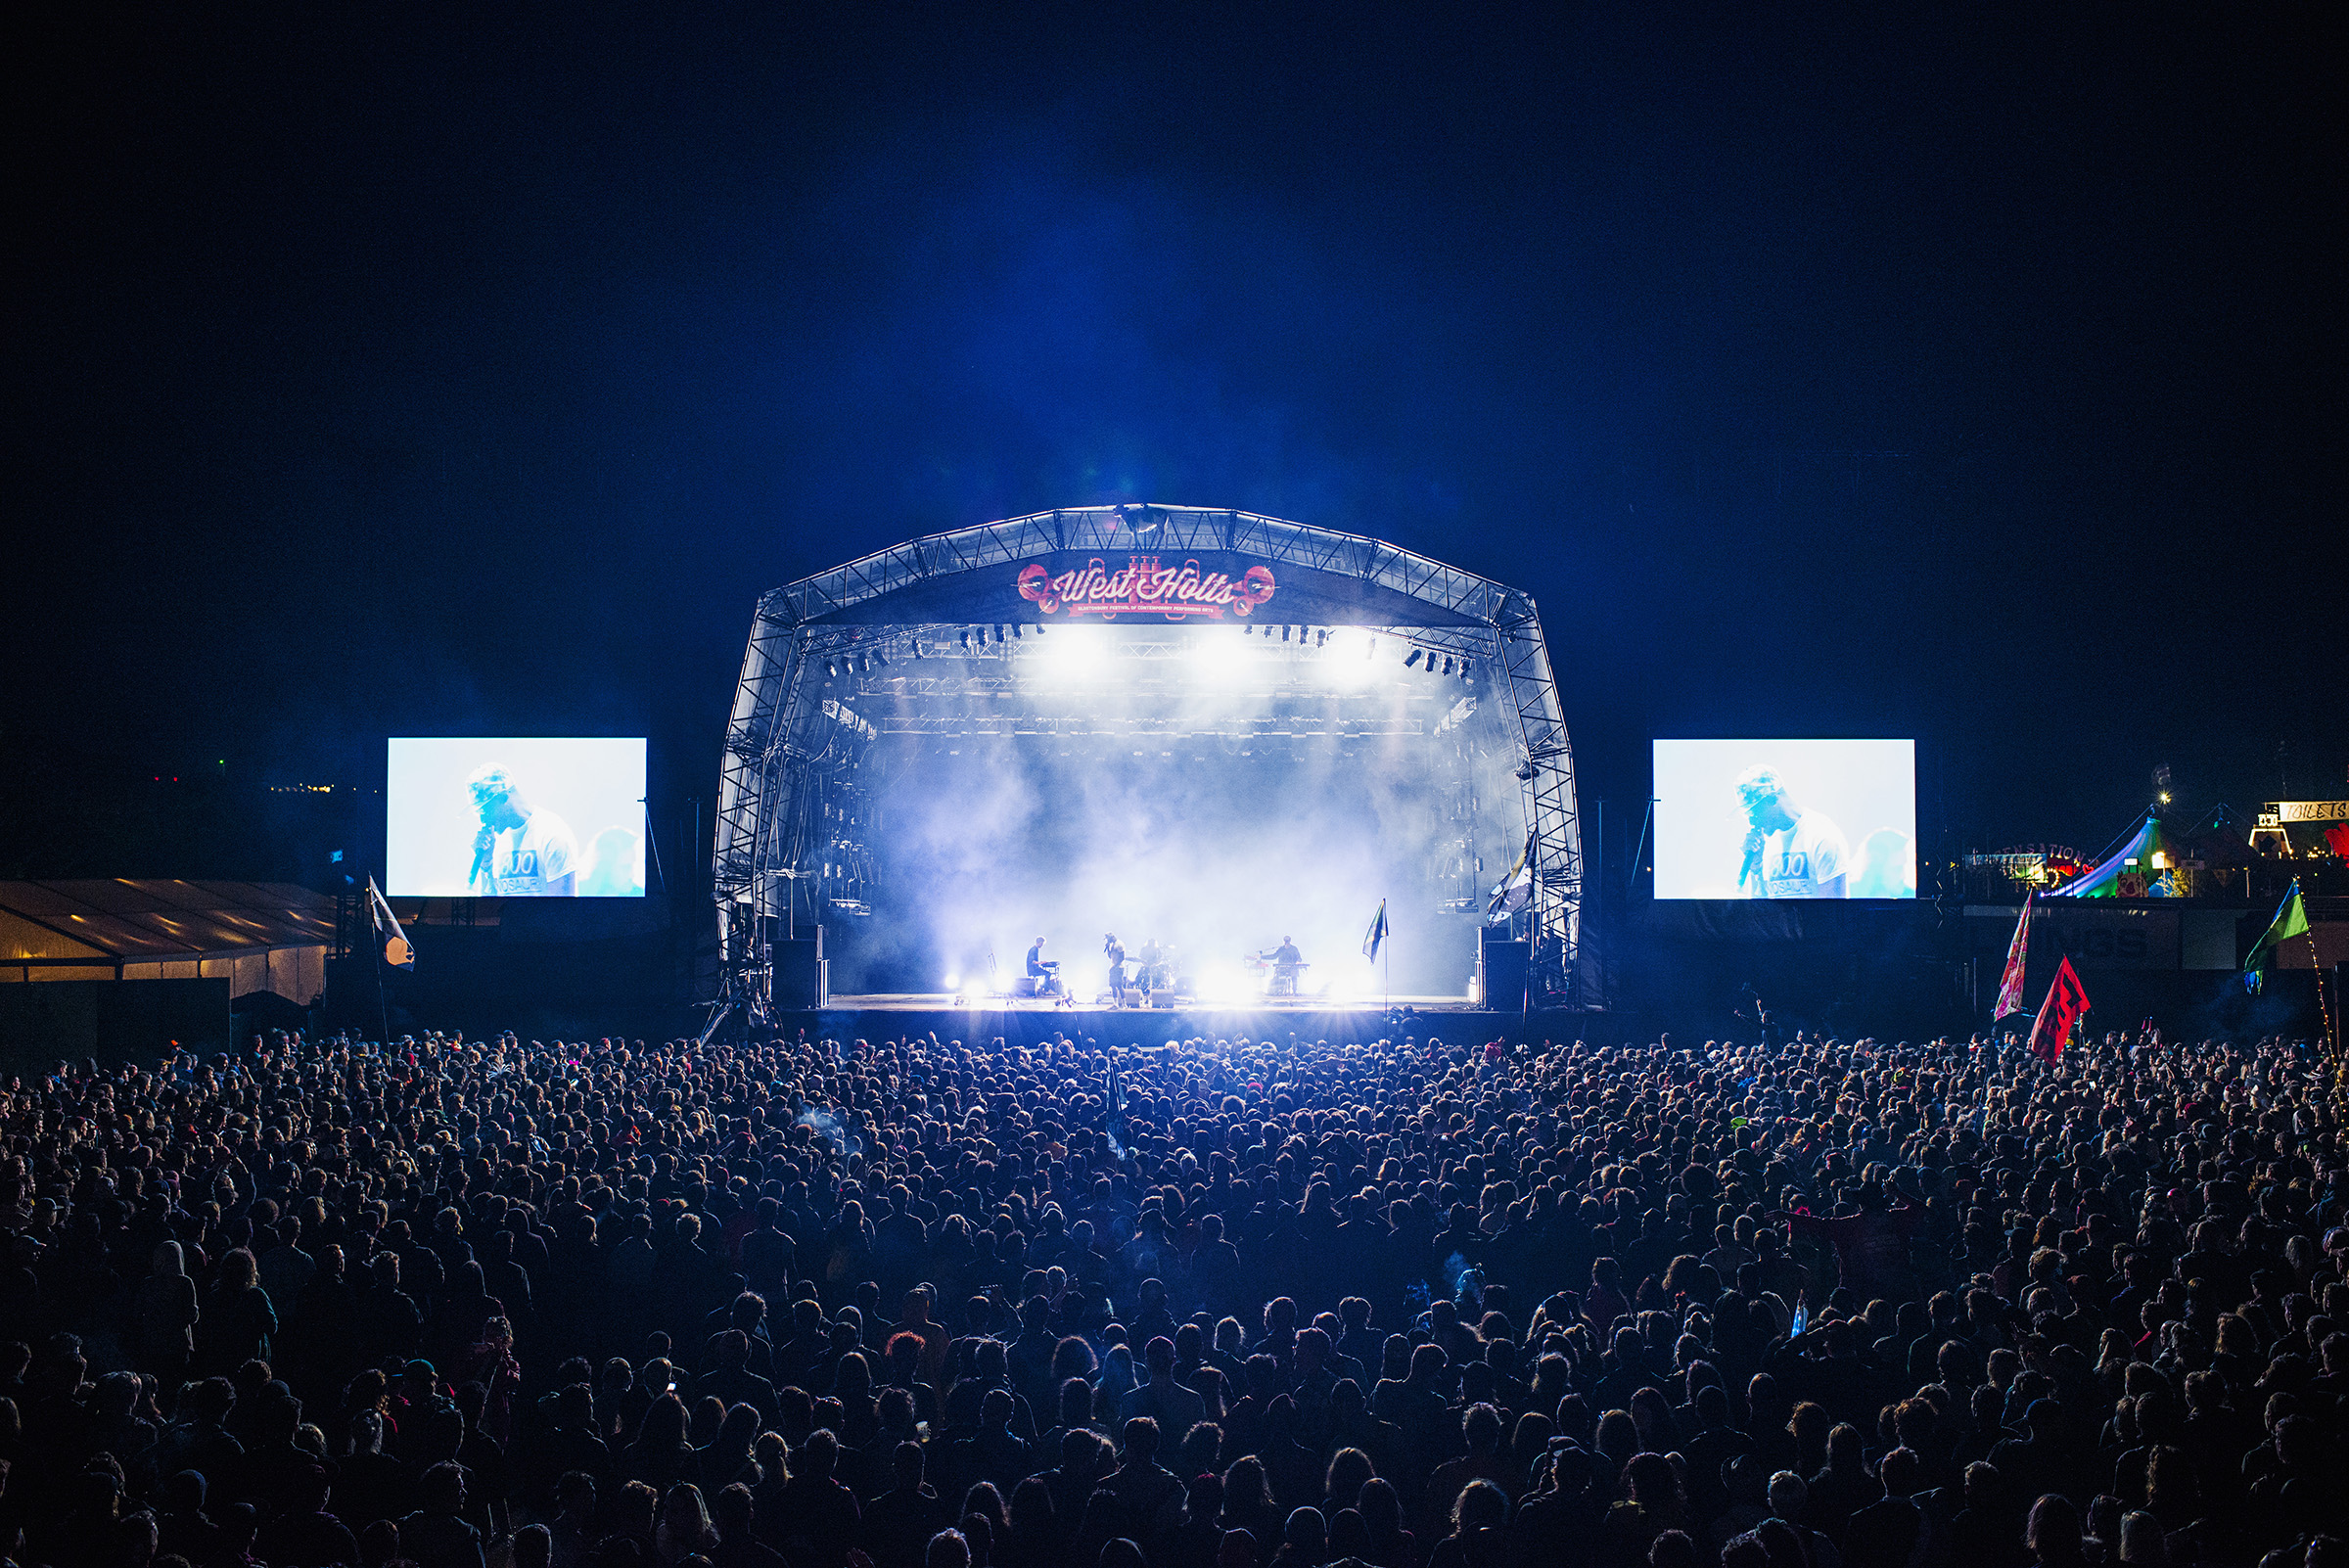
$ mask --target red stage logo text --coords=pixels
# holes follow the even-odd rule
[[[1187,559],[1178,566],[1163,566],[1157,556],[1134,555],[1121,568],[1112,571],[1100,557],[1055,576],[1046,566],[1033,563],[1022,568],[1017,578],[1018,592],[1047,615],[1094,616],[1108,622],[1124,615],[1155,615],[1172,622],[1194,618],[1221,620],[1227,614],[1243,618],[1274,597],[1275,583],[1271,571],[1263,565],[1249,566],[1236,579],[1226,573],[1203,568],[1196,559]]]

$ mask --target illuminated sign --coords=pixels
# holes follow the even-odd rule
[[[2276,817],[2280,823],[2349,821],[2349,801],[2286,801],[2272,803]],[[2262,812],[2263,826],[2268,813]]]
[[[1092,617],[1111,622],[1123,616],[1155,616],[1171,622],[1247,617],[1272,599],[1276,582],[1268,566],[1187,557],[1177,564],[1168,564],[1156,555],[1134,554],[1115,568],[1099,556],[1057,574],[1041,563],[1032,563],[1019,570],[1017,591],[1046,616]]]

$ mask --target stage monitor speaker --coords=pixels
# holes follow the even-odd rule
[[[820,938],[798,941],[776,941],[771,947],[773,958],[772,1004],[779,1009],[806,1011],[828,1006],[828,960],[822,959]]]
[[[1488,936],[1481,943],[1481,1003],[1488,1011],[1522,1012],[1526,1010],[1530,971],[1530,944],[1523,941],[1497,940]]]
[[[1163,1010],[1173,1010],[1176,1005],[1176,999],[1173,992],[1159,992],[1152,993],[1150,1004],[1153,1008]]]
[[[1034,976],[1022,975],[1014,979],[1010,994],[1015,999],[1034,999],[1037,993],[1037,979]]]

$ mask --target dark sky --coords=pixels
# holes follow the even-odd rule
[[[1929,840],[2106,842],[2171,762],[2183,805],[2260,799],[2326,792],[2343,785],[2343,23],[2336,7],[2069,7],[1917,18],[1915,7],[1514,8],[1100,5],[744,7],[542,4],[45,10],[12,23],[3,744],[146,764],[215,760],[268,779],[365,776],[387,733],[650,733],[664,796],[706,795],[756,593],[913,534],[1049,507],[1131,498],[1245,508],[1392,539],[1530,589],[1542,603],[1589,794],[1637,803],[1651,734],[1916,735]]]

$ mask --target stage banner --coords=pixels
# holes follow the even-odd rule
[[[2023,998],[2029,931],[2034,909],[2036,889],[2028,893],[2011,941],[1993,1016],[1993,1022],[2026,1010]]]
[[[2035,1022],[2029,1044],[2030,1051],[2050,1067],[2057,1062],[2076,1023],[2089,1009],[2089,999],[2067,957],[2062,961]]]
[[[1244,620],[1269,604],[1278,590],[1271,567],[1243,558],[1210,554],[1162,555],[1140,553],[1095,556],[1066,566],[1034,561],[1018,569],[1017,592],[1047,620],[1114,622],[1124,617],[1155,618],[1168,622]]]

